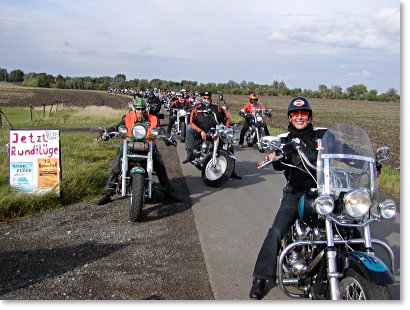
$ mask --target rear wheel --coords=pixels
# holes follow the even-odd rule
[[[390,293],[387,286],[383,286],[374,284],[370,282],[364,278],[356,272],[352,270],[348,270],[345,277],[339,282],[340,299],[343,300],[390,300],[391,298]]]
[[[130,186],[130,194],[131,194],[129,202],[129,221],[134,222],[139,221],[141,217],[142,210],[145,203],[145,174],[136,173],[131,175]]]
[[[229,156],[226,152],[220,151],[217,156],[216,161],[217,161],[215,166],[212,165],[212,157],[209,158],[207,162],[205,162],[202,171],[202,178],[205,184],[211,187],[218,187],[224,184],[232,176],[235,167],[235,163],[233,159],[229,157]]]

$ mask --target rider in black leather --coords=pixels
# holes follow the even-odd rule
[[[263,297],[266,280],[276,282],[276,274],[277,256],[279,251],[280,243],[288,228],[298,216],[298,211],[297,207],[299,199],[302,195],[308,192],[310,188],[317,186],[312,178],[306,171],[296,151],[287,155],[280,161],[273,162],[273,169],[283,171],[288,183],[283,190],[283,197],[278,211],[273,224],[268,233],[259,252],[254,269],[253,276],[253,284],[249,296],[252,299],[260,299]],[[281,135],[282,144],[289,142],[294,138],[299,138],[307,145],[301,148],[311,162],[315,162],[317,157],[316,141],[324,136],[327,128],[314,128],[311,123],[313,114],[311,106],[308,100],[303,97],[296,97],[290,101],[287,112],[289,121],[288,132]],[[266,159],[274,159],[275,152],[270,153]],[[289,167],[285,165],[286,163],[294,165],[301,169]],[[315,175],[315,171],[311,170],[310,172]]]

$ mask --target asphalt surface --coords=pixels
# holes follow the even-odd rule
[[[199,234],[210,279],[215,298],[219,300],[247,300],[252,281],[253,268],[262,243],[272,223],[280,202],[285,181],[283,172],[278,172],[269,167],[260,170],[256,168],[256,162],[264,159],[265,155],[261,153],[255,147],[235,148],[235,155],[237,159],[236,168],[237,175],[243,176],[241,180],[230,180],[219,188],[215,189],[205,186],[201,179],[201,172],[190,164],[182,165],[182,169],[189,189],[194,215]],[[382,240],[391,246],[395,256],[395,274],[396,284],[390,288],[393,299],[400,299],[400,213],[393,221],[383,221],[372,225],[372,237]],[[282,293],[278,286],[269,285],[265,300],[285,300],[289,298]],[[387,264],[389,261],[385,253],[376,245],[375,250]],[[178,151],[180,158],[185,158],[186,154],[183,144],[179,144]],[[382,193],[378,196],[387,195]]]

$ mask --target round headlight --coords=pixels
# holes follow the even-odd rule
[[[178,111],[178,116],[181,117],[182,117],[186,115],[186,111],[182,109]]]
[[[226,128],[224,132],[224,135],[225,139],[230,140],[232,140],[234,137],[234,132],[232,128]]]
[[[396,214],[396,204],[393,200],[389,199],[385,199],[385,200],[380,201],[378,205],[378,210],[382,218],[386,219],[390,219],[394,217]]]
[[[314,205],[316,212],[320,215],[324,216],[329,214],[333,211],[334,207],[334,201],[332,197],[328,196],[320,196],[315,200]]]
[[[132,135],[137,139],[144,139],[146,135],[146,128],[144,126],[140,125],[135,125],[132,129]]]
[[[367,191],[363,190],[353,190],[344,196],[343,200],[344,202],[346,213],[350,216],[354,218],[361,217],[369,211],[371,204],[371,200],[369,195]]]
[[[126,126],[121,126],[118,128],[118,132],[121,134],[119,135],[126,136],[127,132],[128,131]]]

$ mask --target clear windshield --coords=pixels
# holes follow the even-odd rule
[[[368,189],[372,196],[376,193],[375,178],[375,165],[374,154],[370,139],[365,131],[361,128],[355,125],[349,124],[340,124],[332,128],[328,129],[321,142],[317,162],[318,171],[317,172],[319,194],[328,194],[337,196],[341,193],[355,189]]]

